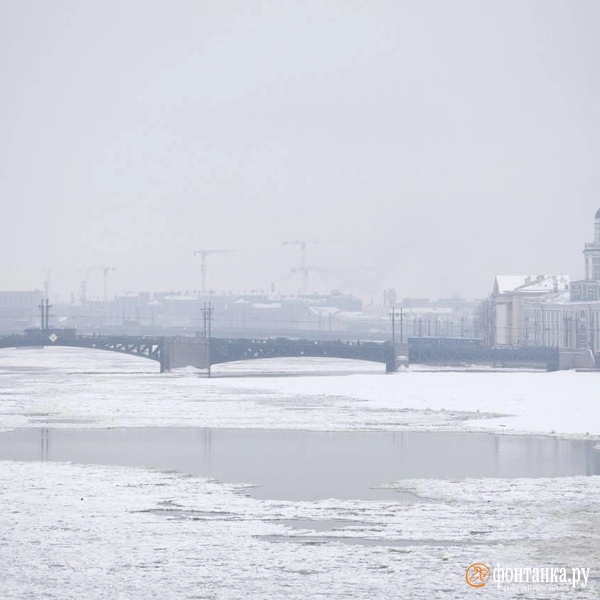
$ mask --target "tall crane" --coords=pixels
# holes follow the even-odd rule
[[[207,282],[207,256],[214,254],[226,253],[230,253],[235,252],[235,250],[227,249],[201,249],[194,251],[194,256],[200,256],[201,260],[201,290],[202,294],[206,294]]]
[[[108,302],[108,273],[116,271],[116,268],[113,266],[103,266],[105,267],[101,267],[103,271],[104,285],[104,300]]]
[[[307,242],[300,240],[293,240],[291,241],[284,241],[281,245],[298,245],[301,251],[300,264],[299,268],[292,269],[292,273],[299,272],[301,276],[301,281],[300,292],[303,296],[307,293],[308,289],[308,269],[306,265],[306,250]]]
[[[79,270],[84,273],[84,276],[80,283],[81,292],[80,293],[80,300],[81,304],[85,304],[87,301],[87,295],[89,278],[91,272],[100,270],[103,272],[104,300],[108,301],[108,276],[109,272],[113,272],[117,270],[114,266],[92,266]]]
[[[51,269],[49,266],[46,271],[46,277],[43,283],[44,291],[44,296],[47,300],[49,298],[51,282]]]
[[[308,244],[349,244],[364,243],[357,240],[348,241],[340,240],[296,240],[285,241],[281,244],[286,245],[296,245],[300,247],[300,263],[299,267],[293,268],[291,273],[300,273],[301,277],[301,281],[300,292],[302,296],[308,293],[308,277],[309,271],[324,271],[324,269],[319,269],[315,267],[308,267],[306,261],[306,248]]]
[[[79,270],[84,273],[83,277],[80,283],[80,303],[84,306],[87,302],[87,292],[89,277],[92,268],[90,267]]]

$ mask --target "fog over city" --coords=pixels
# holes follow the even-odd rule
[[[478,596],[502,600],[599,599],[600,595],[600,93],[600,0],[0,0],[0,197],[2,204],[0,311],[0,600],[180,600],[184,598],[287,600],[427,600]]]
[[[210,261],[210,288],[234,291],[271,286],[285,293],[297,293],[299,247],[281,245],[286,240],[317,240],[307,246],[307,263],[332,275],[311,274],[311,287],[338,288],[366,296],[392,285],[400,295],[485,297],[496,274],[564,273],[581,278],[581,241],[591,238],[590,221],[600,202],[600,80],[599,3],[592,0],[573,2],[243,2],[155,1],[95,2],[3,0],[0,4],[0,192],[3,208],[3,289],[41,289],[47,267],[52,267],[54,294],[76,293],[82,267],[114,264],[110,291],[200,288],[197,248],[235,249]],[[90,293],[102,293],[100,273],[90,283]]]

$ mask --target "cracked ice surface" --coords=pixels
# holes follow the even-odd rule
[[[456,598],[466,596],[465,567],[477,561],[508,566],[589,566],[593,577],[586,588],[571,595],[578,598],[597,598],[600,548],[598,494],[600,490],[598,478],[574,478],[550,480],[501,480],[442,482],[416,480],[402,482],[402,487],[422,495],[427,501],[412,503],[322,501],[313,503],[257,501],[233,492],[235,488],[202,479],[135,469],[54,464],[1,462],[0,468],[0,559],[2,566],[0,593],[3,599],[157,598]],[[357,527],[326,533],[299,531],[270,521],[278,519],[356,519]],[[274,534],[301,537],[309,532],[312,543],[272,543],[259,536]],[[435,544],[394,547],[376,544],[378,540],[435,540]],[[349,536],[364,536],[376,545],[367,546],[338,544],[331,538]],[[510,595],[489,585],[485,597],[506,598]],[[547,592],[531,593],[526,598],[548,598]],[[313,543],[319,535],[329,539],[325,544]],[[178,509],[189,516],[173,518]],[[168,516],[155,514],[166,507]]]
[[[565,437],[600,436],[600,394],[595,373],[543,372],[480,373],[407,371],[389,377],[382,374],[382,365],[317,359],[264,361],[219,366],[218,370],[224,373],[253,368],[256,373],[303,368],[310,371],[339,369],[342,374],[331,376],[234,377],[207,379],[188,372],[160,375],[154,362],[108,352],[76,349],[56,348],[49,350],[0,350],[0,428],[39,427],[74,427],[79,420],[84,427],[152,426],[226,427],[326,430],[370,430],[433,429],[555,434]],[[350,374],[357,365],[373,369],[369,374]]]
[[[476,592],[491,598],[597,598],[600,573],[600,477],[548,479],[439,481],[417,480],[397,482],[396,487],[419,495],[423,501],[390,503],[351,501],[287,502],[250,499],[240,489],[199,478],[141,469],[46,463],[0,462],[0,598],[8,600],[59,599],[300,598],[459,598]],[[202,379],[186,373],[159,376],[156,363],[117,354],[68,349],[0,351],[0,428],[30,427],[189,426],[332,430],[359,429],[401,430],[409,429],[480,430],[552,433],[565,436],[600,436],[600,395],[594,373],[437,373],[412,371],[391,376],[380,375],[382,365],[373,365],[373,374],[296,377],[260,377]],[[572,593],[531,592],[518,596],[488,585],[482,593],[466,588],[465,567],[477,561],[519,567],[590,567],[589,587]],[[332,531],[295,530],[276,520],[354,521],[356,525]],[[300,368],[297,361],[222,366],[222,372],[253,368],[256,372]],[[356,363],[311,361],[301,364],[307,370],[356,369]],[[370,540],[371,546],[338,544],[332,537]],[[272,542],[263,536],[291,536],[296,543]],[[390,546],[383,542],[409,540],[417,544]]]

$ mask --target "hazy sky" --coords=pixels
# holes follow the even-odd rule
[[[485,296],[496,274],[561,273],[583,276],[582,244],[592,238],[594,213],[600,206],[600,3],[596,0],[313,1],[291,2],[148,0],[0,0],[0,191],[2,214],[0,289],[39,288],[50,265],[56,292],[75,290],[84,266],[115,265],[110,290],[199,289],[199,260],[192,255],[197,248],[233,248],[238,252],[211,257],[209,264],[210,287],[238,290],[271,284],[288,293],[298,289],[298,276],[288,272],[299,263],[299,249],[280,244],[293,239],[332,241],[308,246],[308,263],[327,270],[310,278],[321,289],[347,281],[350,288],[378,297],[382,287],[395,287],[400,296]],[[98,270],[90,278],[90,294],[101,294],[103,278]]]

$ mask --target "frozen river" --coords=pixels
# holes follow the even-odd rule
[[[403,479],[525,478],[558,477],[600,474],[600,452],[594,449],[594,442],[535,436],[509,436],[490,434],[452,432],[326,432],[232,429],[161,428],[58,429],[22,429],[0,435],[0,460],[27,460],[144,467],[211,478],[230,484],[250,483],[249,495],[256,498],[299,501],[325,499],[398,500],[406,496],[381,487]]]
[[[0,597],[6,599],[59,598],[63,599],[296,598],[461,598],[466,596],[465,569],[474,562],[529,567],[583,566],[591,569],[587,588],[553,595],[540,590],[519,594],[489,586],[483,593],[490,598],[598,597],[600,581],[600,492],[597,443],[600,436],[600,390],[595,373],[444,373],[412,371],[385,376],[379,366],[338,361],[281,361],[222,366],[224,377],[206,380],[186,372],[159,376],[154,363],[117,354],[69,349],[5,351],[0,352]]]

